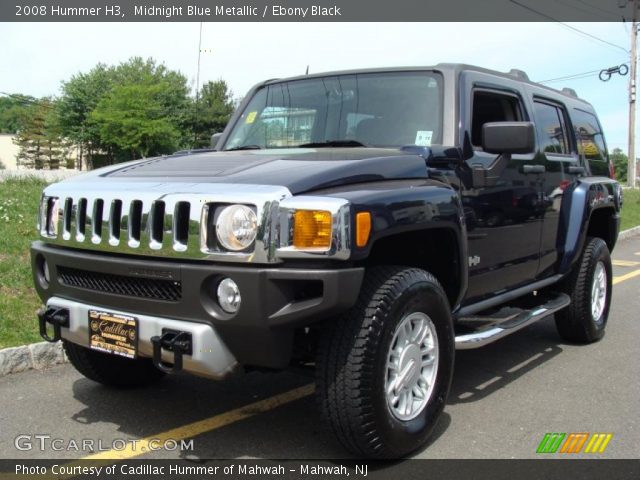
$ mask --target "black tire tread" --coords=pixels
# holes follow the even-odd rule
[[[321,412],[328,421],[339,441],[348,449],[354,453],[370,457],[381,457],[394,456],[394,452],[385,452],[383,444],[376,431],[373,408],[368,400],[360,395],[360,388],[370,383],[374,373],[374,358],[375,352],[367,338],[380,336],[384,325],[380,314],[396,298],[402,293],[403,286],[417,280],[430,282],[442,290],[436,278],[427,272],[414,268],[385,266],[372,268],[368,270],[355,306],[344,316],[327,325],[328,330],[321,338],[318,349],[317,374],[317,389]]]
[[[591,312],[585,307],[590,301],[590,293],[589,289],[591,285],[590,279],[591,259],[599,255],[603,248],[606,253],[605,258],[610,263],[608,248],[603,239],[596,237],[587,237],[584,250],[578,263],[574,268],[572,273],[563,281],[562,290],[571,297],[571,304],[566,308],[556,313],[555,317],[557,330],[562,338],[568,341],[576,343],[591,343],[602,338],[604,330],[598,335],[594,336],[588,327],[591,320]],[[607,295],[612,295],[610,290]]]

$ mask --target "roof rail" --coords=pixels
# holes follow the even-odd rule
[[[571,88],[566,87],[562,89],[562,92],[565,93],[565,94],[575,98],[578,98],[577,92],[575,90]]]
[[[520,80],[530,81],[529,80],[529,78],[527,74],[523,70],[515,69],[511,69],[508,73],[508,75],[512,76]]]

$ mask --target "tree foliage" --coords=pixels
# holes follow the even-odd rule
[[[27,113],[26,111],[31,104],[36,100],[32,97],[23,95],[0,96],[0,133],[4,133],[15,134],[20,128]]]
[[[62,163],[66,163],[69,152],[69,147],[61,136],[53,102],[48,98],[43,98],[26,106],[20,119],[20,127],[14,142],[19,146],[18,161],[19,165],[29,168],[40,169],[58,169]]]
[[[225,80],[220,79],[216,81],[210,81],[204,84],[201,89],[197,98],[194,108],[194,117],[192,128],[195,138],[194,143],[195,148],[200,148],[210,146],[211,134],[223,131],[234,109],[233,95]]]
[[[628,165],[628,156],[619,148],[614,148],[610,156],[611,161],[613,162],[616,176],[616,178],[619,182],[623,183],[627,181]]]
[[[91,167],[172,152],[180,149],[205,147],[209,145],[211,135],[224,129],[234,108],[232,94],[226,82],[222,79],[205,83],[194,98],[190,94],[187,79],[183,74],[153,60],[134,57],[116,66],[98,64],[87,72],[78,73],[62,83],[61,96],[57,99],[9,98],[0,100],[0,130],[19,134],[16,142],[20,147],[20,163],[35,168],[55,168],[64,160],[69,143],[79,148],[78,167]]]

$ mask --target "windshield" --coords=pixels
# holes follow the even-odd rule
[[[343,146],[400,147],[406,145],[426,146],[441,143],[442,91],[440,75],[432,72],[387,72],[355,74],[312,78],[272,84],[258,90],[247,105],[231,131],[224,149],[236,149],[281,148],[307,146]]]

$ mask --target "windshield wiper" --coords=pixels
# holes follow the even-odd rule
[[[322,142],[315,142],[302,144],[297,147],[306,148],[321,148],[325,147],[329,148],[334,147],[366,147],[368,146],[356,140],[348,139],[342,140],[329,140]]]
[[[262,149],[262,147],[258,145],[250,144],[252,145],[244,145],[236,147],[229,148],[224,150],[225,151],[230,151],[249,150],[255,150]]]

